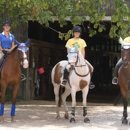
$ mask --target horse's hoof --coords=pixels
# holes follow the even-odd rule
[[[11,118],[11,122],[17,122],[15,120],[15,116],[12,116]]]
[[[65,119],[69,119],[69,115],[67,114],[65,114],[64,117]]]
[[[88,118],[84,118],[84,123],[90,123],[90,119]]]
[[[123,121],[124,120],[124,116],[122,116],[121,120]]]
[[[57,115],[56,119],[59,120],[60,119],[60,115]]]
[[[72,118],[70,119],[70,123],[74,123],[73,122],[75,123],[75,119],[73,118]]]
[[[13,119],[11,119],[12,124],[13,122],[17,122]]]
[[[122,124],[126,124],[127,125],[128,124],[128,120],[127,119],[123,119],[122,122]]]

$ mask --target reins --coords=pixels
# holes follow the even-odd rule
[[[121,70],[124,77],[127,81],[130,81],[130,79],[128,79],[125,75],[125,73],[123,65],[121,67],[122,69]],[[129,63],[130,63],[130,62],[129,61]]]
[[[14,50],[8,54],[6,58],[8,57],[15,61],[20,63],[22,61],[25,59],[26,59],[28,58],[24,58],[20,59],[19,54],[19,49],[17,53],[18,59],[16,59],[10,56],[13,52],[14,51],[16,50]]]
[[[123,65],[120,67],[123,69],[121,69],[123,77],[124,77],[128,84],[128,88],[130,91],[130,78],[127,78],[125,74]]]
[[[86,77],[90,72],[88,70],[88,73],[84,75],[78,74],[75,69],[74,67],[74,71],[78,76],[82,77]],[[89,68],[89,67],[88,66],[88,68]]]
[[[77,65],[79,59],[80,62],[79,53],[77,51],[77,56],[78,54],[77,58],[74,69],[75,74],[81,77],[85,77],[91,72],[89,71],[87,72],[89,73],[82,75],[78,73],[77,73],[75,68],[78,67],[83,67],[87,66],[87,64],[81,65]],[[87,68],[89,69],[89,67]]]

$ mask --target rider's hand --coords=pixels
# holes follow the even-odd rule
[[[12,46],[12,50],[13,49],[18,45],[16,44]]]
[[[1,46],[0,47],[0,51],[2,51],[3,50]]]
[[[3,50],[1,51],[5,54],[3,55],[7,55],[7,51]]]

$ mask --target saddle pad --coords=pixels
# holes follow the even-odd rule
[[[0,72],[1,72],[6,59],[6,57],[3,57],[0,62]]]

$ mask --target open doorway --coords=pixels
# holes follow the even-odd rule
[[[109,23],[105,22],[107,23],[105,23],[108,27],[106,31],[102,33],[96,33],[98,34],[90,38],[88,32],[83,30],[82,34],[82,38],[86,41],[87,45],[86,52],[86,58],[94,67],[94,72],[92,78],[92,80],[96,86],[94,89],[89,91],[88,97],[88,101],[93,102],[112,102],[119,92],[119,86],[116,86],[111,84],[112,76],[113,69],[117,61],[120,57],[120,44],[115,39],[111,39],[108,35],[109,29]],[[31,52],[30,55],[30,60],[31,60],[33,53],[36,57],[37,54],[36,62],[44,65],[45,69],[45,75],[41,76],[39,94],[40,94],[39,99],[52,100],[54,100],[53,87],[51,84],[48,85],[50,82],[50,68],[52,68],[58,61],[66,59],[66,48],[64,47],[66,42],[58,38],[58,34],[52,30],[48,28],[45,28],[41,25],[36,22],[29,21],[29,28],[28,32],[29,38],[31,38],[39,41],[39,43],[34,43],[36,44],[31,47],[36,49],[37,50],[35,53]],[[57,21],[52,24],[51,22],[50,26],[58,31],[65,32],[66,32],[73,27],[69,21],[65,28],[60,28],[60,27]],[[82,99],[81,92],[77,92],[77,100],[81,100]],[[84,25],[87,27],[87,21]],[[50,64],[48,64],[48,60],[50,60]],[[67,99],[70,100],[71,96]],[[46,87],[49,86],[50,85],[50,87]],[[44,43],[47,42],[46,44]],[[54,46],[53,48],[51,47]]]

